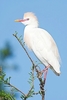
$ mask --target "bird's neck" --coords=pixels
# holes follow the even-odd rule
[[[24,41],[28,48],[31,49],[31,39],[32,31],[36,28],[34,26],[28,25],[27,25],[24,30]]]
[[[28,25],[26,26],[24,31],[28,32],[34,29],[34,28],[38,28],[38,26],[32,25]]]
[[[37,21],[33,21],[35,22],[31,22],[28,26],[27,24],[27,27],[32,28],[37,28],[38,26],[38,22]]]

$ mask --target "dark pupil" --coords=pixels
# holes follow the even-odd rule
[[[26,19],[29,20],[29,18]]]

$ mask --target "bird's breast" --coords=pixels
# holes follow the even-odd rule
[[[31,49],[32,49],[31,46],[31,34],[26,32],[24,34],[24,41],[28,48]]]

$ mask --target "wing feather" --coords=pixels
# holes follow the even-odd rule
[[[31,44],[32,48],[32,49],[35,54],[40,61],[46,66],[49,64],[50,64],[55,72],[60,73],[60,58],[57,46],[54,40],[50,34],[46,31],[42,29],[38,28],[37,29],[32,31],[35,31],[31,33],[33,33],[32,36],[32,43],[31,41],[32,45]]]

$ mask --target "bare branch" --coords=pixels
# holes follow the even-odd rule
[[[12,87],[18,91],[25,96],[26,96],[23,92],[11,84],[7,82],[4,81],[6,80],[2,80],[3,82],[11,87]]]
[[[32,94],[34,95],[35,94],[39,94],[37,93],[41,94],[42,98],[42,100],[45,100],[45,89],[44,91],[45,81],[47,80],[43,79],[42,80],[42,75],[43,73],[37,69],[37,66],[39,65],[35,65],[32,59],[28,53],[20,39],[17,37],[17,34],[13,34],[13,37],[14,35],[19,42],[26,53],[31,62],[33,66],[33,67],[37,73],[37,77],[40,83],[40,92]],[[30,92],[34,85],[33,84],[27,95],[29,95]],[[34,72],[33,71],[33,73],[34,73]],[[34,79],[33,78],[33,80],[34,80]]]
[[[32,60],[24,46],[24,42],[23,45],[21,41],[17,36],[17,34],[13,34],[13,37],[14,35],[19,42],[26,53],[28,57],[32,63],[34,66],[34,64],[33,60]]]

